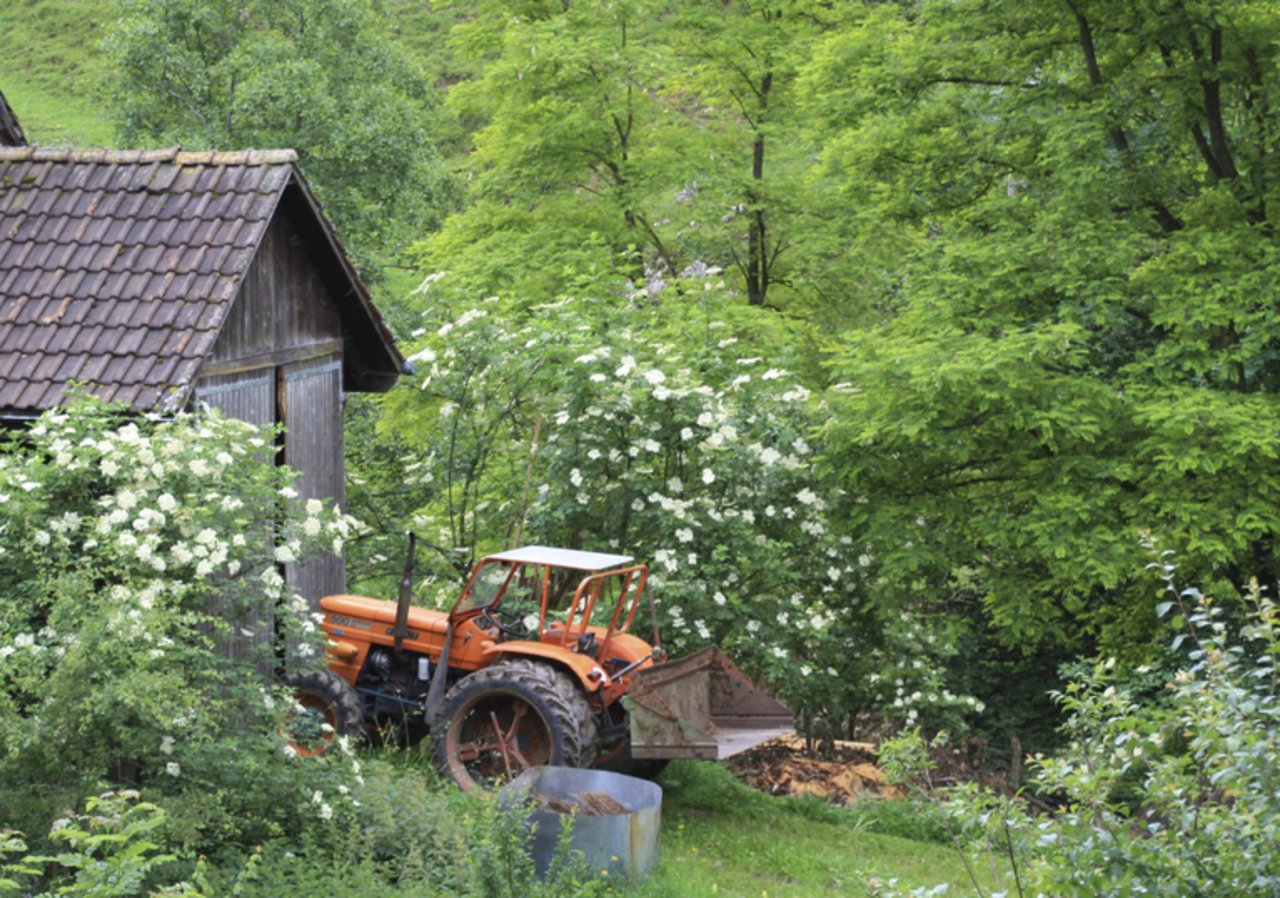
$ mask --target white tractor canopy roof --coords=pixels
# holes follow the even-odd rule
[[[487,556],[486,560],[517,563],[542,564],[572,570],[592,572],[613,568],[628,564],[635,560],[631,556],[538,546],[526,546]]]

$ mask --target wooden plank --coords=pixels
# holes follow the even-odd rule
[[[194,392],[196,408],[217,408],[227,415],[259,426],[272,425],[276,420],[275,395],[276,369],[268,368],[204,378],[198,381]],[[272,672],[276,666],[272,653],[274,641],[274,608],[264,603],[261,607],[242,612],[232,612],[228,607],[213,607],[212,612],[228,619],[230,632],[223,641],[222,648],[229,657],[237,660],[251,655],[259,659],[258,667],[265,674]],[[259,534],[247,534],[248,538],[263,541],[263,551],[269,554],[274,537],[268,528]],[[262,461],[270,462],[269,456]]]
[[[286,215],[277,214],[265,234],[222,326],[213,354],[205,368],[223,372],[314,357],[317,344],[341,345],[342,331],[336,298],[317,270],[314,249],[305,242]]]
[[[342,340],[324,340],[316,343],[278,349],[251,356],[220,362],[213,362],[203,367],[202,373],[208,376],[237,373],[254,369],[268,367],[272,368],[295,361],[304,361],[336,354],[340,352],[342,347]]]
[[[330,504],[345,505],[342,405],[342,357],[335,355],[291,364],[280,369],[279,388],[282,421],[286,430],[284,462],[301,473],[295,484],[301,502],[315,498]],[[317,608],[320,597],[345,591],[345,565],[340,555],[327,554],[300,565],[287,565],[286,579]]]

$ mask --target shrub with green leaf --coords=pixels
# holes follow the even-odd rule
[[[111,408],[85,402],[48,414],[0,447],[0,795],[0,823],[40,833],[62,809],[100,791],[101,781],[134,785],[169,811],[167,826],[178,842],[192,846],[244,843],[294,829],[303,817],[335,812],[323,777],[340,774],[338,760],[305,766],[288,752],[278,730],[288,699],[273,673],[286,648],[298,664],[319,663],[319,631],[306,603],[285,584],[280,566],[320,549],[339,550],[353,523],[335,507],[316,500],[295,503],[291,471],[271,464],[272,434],[213,413],[172,418],[128,418]]]
[[[633,297],[568,298],[527,311],[493,297],[463,311],[447,308],[448,289],[432,277],[424,289],[444,299],[425,314],[411,355],[421,370],[414,383],[386,397],[382,429],[408,444],[403,497],[414,508],[413,527],[438,551],[428,560],[437,580],[424,582],[429,602],[452,603],[459,577],[478,556],[519,541],[627,553],[649,563],[662,639],[676,653],[718,642],[755,674],[765,676],[794,707],[839,726],[863,713],[915,722],[922,715],[958,722],[976,703],[950,690],[941,666],[954,650],[954,635],[911,612],[881,613],[863,571],[872,561],[855,539],[833,532],[826,514],[832,499],[815,478],[809,434],[827,411],[793,375],[769,314],[737,308],[712,277],[685,286],[702,294],[697,304],[649,304]],[[635,620],[637,633],[652,635],[646,608]]]
[[[1158,564],[1170,594],[1161,611],[1179,611],[1185,631],[1174,640],[1182,661],[1154,697],[1148,685],[1153,672],[1123,673],[1112,658],[1096,662],[1057,696],[1069,718],[1063,730],[1069,741],[1058,754],[1034,758],[1034,789],[1053,809],[1032,817],[1022,805],[973,787],[946,793],[941,809],[957,840],[987,851],[1002,874],[1002,895],[1052,895],[1064,898],[1127,898],[1145,896],[1239,898],[1280,894],[1280,790],[1276,790],[1280,729],[1280,607],[1253,583],[1239,608],[1173,585],[1173,566],[1163,560]]]

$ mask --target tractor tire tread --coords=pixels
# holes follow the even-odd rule
[[[326,668],[290,676],[285,680],[285,684],[296,693],[303,692],[318,696],[328,701],[334,711],[336,736],[347,735],[354,740],[364,733],[364,710],[360,697],[348,681],[332,670]]]
[[[507,658],[472,673],[453,686],[447,694],[439,725],[447,727],[458,710],[459,703],[488,688],[499,688],[515,682],[540,697],[545,702],[558,720],[548,722],[560,730],[562,749],[561,766],[588,767],[595,760],[597,724],[586,694],[568,674],[550,664],[525,658]],[[437,755],[437,765],[447,776],[447,766],[443,756]]]

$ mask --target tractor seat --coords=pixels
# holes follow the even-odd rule
[[[370,621],[390,627],[395,625],[397,606],[395,602],[362,596],[348,595],[334,595],[323,598],[320,603],[330,623],[341,626],[343,621],[335,620],[335,616],[350,618],[357,621]],[[440,610],[410,607],[406,624],[411,631],[438,633],[442,635],[447,631],[448,613]]]

